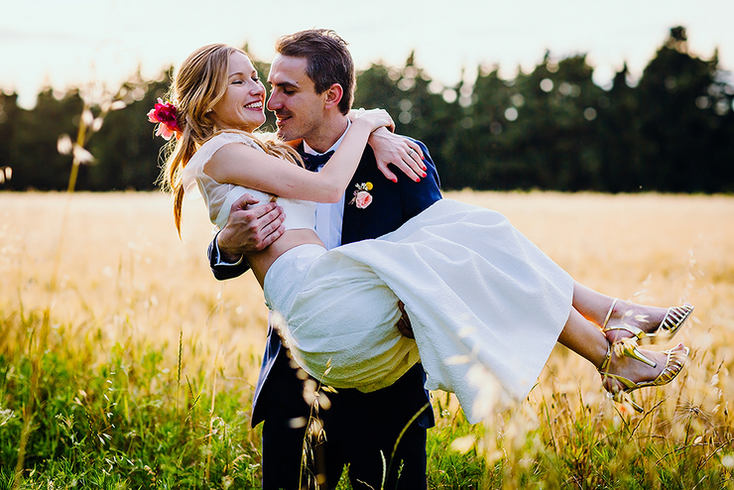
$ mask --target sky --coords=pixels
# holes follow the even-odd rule
[[[123,82],[139,70],[145,79],[157,79],[166,68],[177,65],[196,48],[216,41],[247,48],[255,59],[269,62],[274,55],[273,45],[278,36],[314,27],[334,29],[348,44],[358,70],[379,62],[401,68],[414,50],[416,63],[432,78],[450,87],[463,79],[472,82],[479,66],[499,66],[501,76],[512,78],[518,69],[531,70],[541,61],[547,50],[556,59],[585,53],[597,83],[603,87],[626,62],[634,79],[639,76],[667,37],[671,27],[682,25],[687,29],[690,53],[709,60],[718,47],[721,68],[734,72],[734,0],[726,0],[456,0],[339,0],[283,0],[267,3],[248,0],[4,0],[0,5],[0,90],[17,92],[21,106],[31,108],[40,89],[49,86],[59,90],[96,83],[115,92]]]

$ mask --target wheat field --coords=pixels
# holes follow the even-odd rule
[[[212,277],[204,254],[213,234],[202,201],[185,202],[182,240],[175,234],[169,198],[161,193],[0,193],[0,468],[0,488],[20,487],[12,468],[22,470],[24,488],[46,488],[46,481],[91,482],[92,471],[48,465],[48,454],[68,456],[77,447],[90,468],[97,455],[104,455],[97,478],[113,477],[135,487],[180,480],[187,470],[195,475],[193,487],[256,487],[259,434],[249,428],[249,407],[266,335],[267,312],[261,291],[252,274],[222,283]],[[694,315],[675,339],[691,347],[691,360],[683,375],[666,388],[642,390],[636,398],[647,410],[640,416],[604,396],[594,367],[560,347],[555,350],[534,391],[522,405],[497,413],[496,424],[468,426],[447,394],[435,393],[438,426],[429,432],[429,482],[432,488],[557,488],[718,488],[729,486],[734,460],[729,400],[734,400],[733,356],[734,334],[734,196],[626,195],[470,192],[447,192],[446,197],[498,210],[580,283],[615,297],[663,306],[687,301],[695,305]],[[133,452],[146,445],[141,432],[151,420],[140,415],[142,405],[159,426],[165,412],[170,423],[189,427],[182,437],[197,449],[174,463],[158,464],[154,452]],[[50,360],[63,365],[69,390],[51,410],[53,390],[43,382]],[[94,373],[103,381],[96,383],[74,371]],[[157,413],[141,401],[155,399]],[[107,416],[95,415],[98,402]]]

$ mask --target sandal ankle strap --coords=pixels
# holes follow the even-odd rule
[[[597,369],[599,373],[603,376],[608,374],[607,372],[611,359],[613,350],[612,349],[612,344],[608,343],[607,347],[607,351],[605,356],[601,364]]]
[[[606,329],[608,323],[611,318],[614,309],[618,301],[618,298],[614,298],[614,299],[607,313],[603,323],[601,327],[603,331],[604,330]]]

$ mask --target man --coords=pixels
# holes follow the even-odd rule
[[[434,424],[432,411],[424,388],[425,374],[417,364],[391,387],[365,394],[355,389],[339,389],[337,393],[326,393],[329,403],[321,405],[318,415],[323,424],[325,437],[313,450],[316,456],[308,469],[322,488],[335,488],[346,464],[353,488],[383,488],[384,468],[390,466],[384,488],[420,489],[426,487],[426,429]],[[276,114],[279,136],[288,141],[304,139],[298,150],[303,154],[323,154],[335,149],[348,129],[348,113],[352,104],[355,79],[353,61],[344,41],[331,30],[310,30],[279,38],[276,47],[278,54],[272,64],[268,80],[273,90],[266,106]],[[367,147],[341,204],[319,204],[317,211],[317,233],[328,248],[355,241],[379,236],[393,230],[440,198],[438,175],[426,147],[419,143],[425,157],[426,175],[416,183],[403,175],[391,182],[380,173],[371,148]],[[263,488],[299,489],[304,441],[313,407],[303,397],[305,373],[294,369],[277,335],[271,326],[254,400],[253,426],[263,421]],[[250,208],[256,201],[244,196],[233,205],[228,223],[214,239],[209,250],[212,269],[218,280],[235,277],[248,269],[241,256],[265,248],[283,233],[283,211],[274,203]],[[349,203],[357,184],[372,182],[372,204],[363,209]],[[305,155],[307,165],[316,159]]]

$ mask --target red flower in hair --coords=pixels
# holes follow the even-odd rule
[[[147,114],[149,122],[156,123],[160,123],[156,131],[156,136],[161,136],[168,141],[174,134],[179,135],[181,131],[177,121],[177,109],[171,102],[163,102],[159,97],[157,102],[154,107]]]

